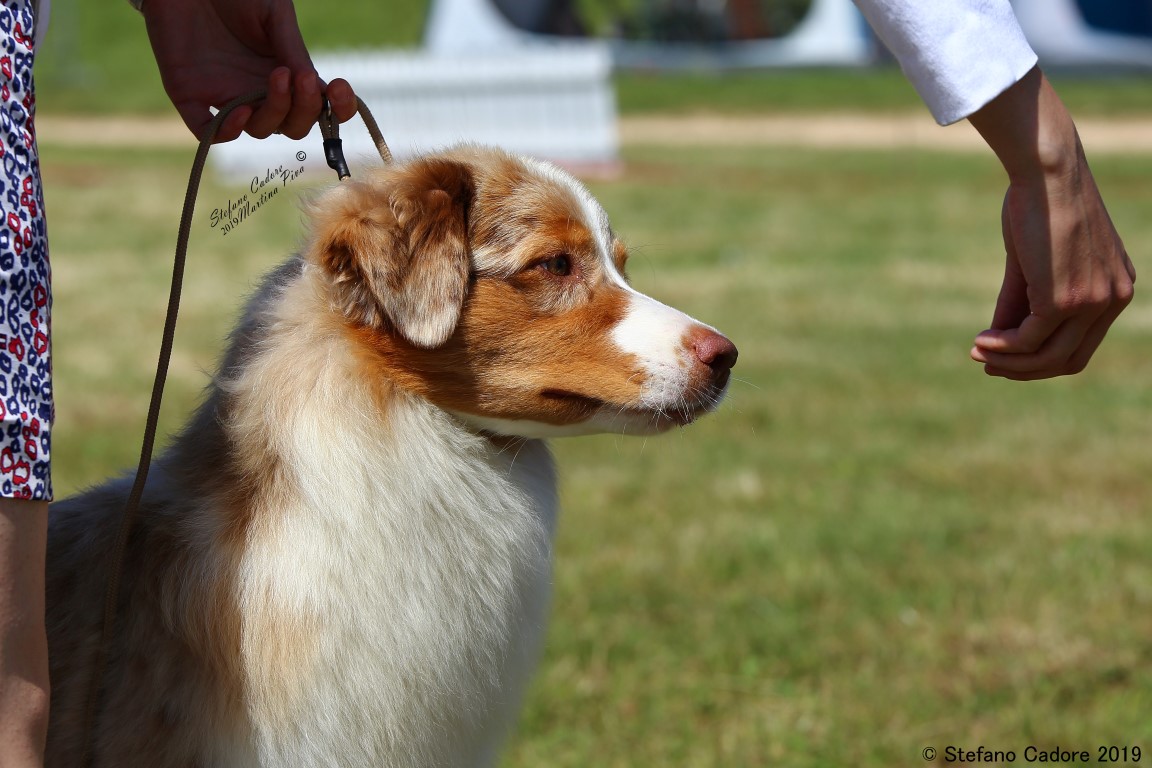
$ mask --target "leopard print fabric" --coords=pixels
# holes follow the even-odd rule
[[[34,128],[33,56],[34,14],[28,0],[4,0],[0,5],[0,159],[4,168],[0,180],[0,430],[0,497],[51,500],[50,433],[54,415],[51,374],[50,317],[51,299],[49,263],[43,197]]]

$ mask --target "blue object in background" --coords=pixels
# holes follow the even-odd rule
[[[1076,0],[1076,4],[1087,24],[1097,30],[1152,38],[1152,0]]]

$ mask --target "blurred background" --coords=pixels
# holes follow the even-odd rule
[[[599,42],[609,49],[618,71],[625,73],[621,105],[627,111],[632,105],[630,84],[637,70],[668,69],[726,74],[772,64],[782,66],[852,65],[865,67],[888,61],[849,0],[401,0],[383,6],[367,0],[348,0],[337,14],[323,3],[299,3],[297,14],[313,51],[401,49],[458,55],[560,42]],[[57,0],[52,7],[51,33],[38,64],[42,108],[101,112],[142,111],[166,112],[167,108],[138,18],[71,0]],[[1046,66],[1146,70],[1152,65],[1152,4],[1147,0],[1016,0],[1013,4],[1030,41]],[[837,104],[845,94],[817,94]]]
[[[925,747],[1048,748],[1140,747],[1152,759],[1152,305],[1141,288],[1083,375],[1025,385],[990,379],[966,356],[973,337],[989,323],[1004,263],[999,221],[1004,173],[967,124],[938,128],[849,3],[830,0],[458,0],[319,3],[299,0],[299,22],[323,72],[352,80],[401,154],[463,137],[501,142],[564,162],[587,180],[631,250],[630,275],[636,287],[720,328],[741,347],[730,398],[716,415],[661,438],[596,437],[557,441],[563,499],[550,641],[505,766],[884,766],[921,764]],[[38,118],[55,281],[56,483],[59,497],[135,464],[159,339],[179,210],[195,144],[163,95],[140,17],[126,5],[54,0],[51,30],[37,64]],[[321,143],[311,140],[221,149],[199,203],[162,430],[176,430],[199,398],[240,304],[262,274],[299,246],[305,224],[298,201],[335,179],[312,163]],[[1078,124],[1105,199],[1142,279],[1152,250],[1152,1],[1019,0],[1017,14]],[[209,213],[248,194],[251,177],[294,164],[300,151],[308,170],[225,234]],[[351,158],[353,173],[372,161],[365,151]]]

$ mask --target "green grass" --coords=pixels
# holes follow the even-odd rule
[[[671,74],[626,72],[616,75],[615,84],[620,110],[625,114],[701,112],[728,114],[760,114],[838,111],[865,112],[916,111],[924,109],[919,97],[896,67],[859,69],[826,69],[774,70],[742,73],[694,72]],[[1147,75],[1090,75],[1056,71],[1049,76],[1075,116],[1145,116],[1152,111],[1152,78]]]
[[[1152,573],[1145,560],[1151,485],[1146,445],[1152,433],[1146,300],[1115,332],[1087,377],[1023,387],[984,378],[964,353],[991,309],[999,272],[996,214],[1000,177],[990,162],[919,155],[907,166],[890,155],[700,152],[671,158],[652,151],[634,154],[631,181],[597,190],[641,256],[632,273],[641,286],[725,328],[743,350],[728,409],[690,431],[642,444],[609,437],[560,444],[569,503],[560,544],[557,607],[549,659],[526,723],[545,737],[523,740],[511,765],[914,765],[923,746],[980,743],[1003,748],[1148,739],[1152,689],[1141,678],[1152,653],[1144,611],[1152,597]],[[1144,181],[1152,162],[1110,162],[1100,173],[1133,254],[1147,251]]]
[[[1028,744],[1092,750],[1111,743],[1152,749],[1152,563],[1152,355],[1152,305],[1141,291],[1084,375],[1026,386],[987,378],[965,353],[989,318],[1001,268],[998,217],[1003,175],[991,158],[930,154],[640,148],[629,151],[624,178],[592,185],[633,251],[630,269],[635,285],[725,330],[742,350],[730,398],[720,412],[685,430],[645,440],[609,436],[558,441],[564,511],[557,546],[556,594],[547,650],[505,767],[657,766],[893,766],[922,764],[921,749],[957,745],[1022,751]],[[188,157],[171,153],[89,153],[44,147],[56,287],[57,485],[63,493],[135,463]],[[301,215],[285,196],[224,237],[207,226],[207,210],[236,191],[210,184],[197,218],[165,421],[172,430],[192,406],[244,292],[256,277],[295,246]],[[1139,270],[1152,248],[1152,157],[1106,157],[1096,161],[1098,179]]]

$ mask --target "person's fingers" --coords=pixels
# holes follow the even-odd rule
[[[1033,378],[1077,373],[1083,370],[1115,321],[1132,300],[1131,283],[1115,287],[1109,300],[1082,303],[1072,312],[1050,315],[1048,321],[1037,315],[1031,315],[1016,329],[986,331],[980,335],[970,353],[973,360],[984,363],[1000,375],[1007,371],[1023,374],[1033,374]]]
[[[345,122],[355,115],[358,108],[356,96],[350,84],[342,79],[336,79],[327,85],[325,93],[331,107],[333,114],[339,122]]]
[[[293,79],[290,109],[279,126],[279,131],[290,138],[299,139],[306,137],[316,122],[322,106],[321,83],[314,71],[297,72]]]
[[[1084,370],[1095,352],[1102,342],[1112,325],[1128,305],[1131,299],[1131,294],[1127,294],[1127,300],[1122,299],[1114,302],[1108,308],[1087,331],[1077,351],[1070,357],[1068,362],[1069,372],[1074,373]],[[1134,283],[1134,271],[1130,271],[1129,275]]]
[[[1028,296],[1028,286],[1010,245],[1009,245],[1003,282],[995,306],[991,327],[978,334],[974,342],[977,347],[985,347],[997,351],[1004,351],[1011,348],[1007,337],[1010,331],[1018,336],[1020,328],[1029,320],[1031,313]]]
[[[1084,315],[1064,323],[1039,352],[1030,355],[1012,354],[1003,354],[976,347],[972,351],[972,359],[985,364],[985,371],[991,375],[1021,380],[1031,380],[1079,373],[1085,369],[1113,323],[1125,308],[1126,303],[1116,302],[1094,319]]]
[[[208,126],[214,118],[212,114],[204,105],[197,103],[175,103],[174,105],[189,131],[199,140]]]
[[[315,123],[322,107],[322,82],[313,74],[300,74],[293,84],[291,74],[286,67],[278,67],[269,75],[266,98],[256,107],[245,105],[235,109],[218,130],[215,142],[221,143],[233,140],[244,132],[260,140],[278,131],[294,139],[305,138]],[[336,80],[331,84],[333,112],[342,123],[356,113],[356,97],[350,86],[344,80]],[[203,104],[184,102],[175,106],[191,132],[201,138],[214,116]]]
[[[1027,283],[1015,260],[1009,259],[1000,291],[997,298],[991,323],[987,331],[1003,331],[1019,327],[1031,314]]]
[[[1061,324],[1050,332],[1032,351],[1024,351],[1034,343],[1029,341],[1023,350],[1015,351],[1010,348],[1006,351],[998,350],[985,345],[974,347],[973,359],[1000,369],[1022,372],[1055,371],[1064,369],[1080,348],[1095,318],[1077,317]],[[1029,320],[1018,330],[1023,334],[1041,333],[1027,328]],[[1014,329],[1003,333],[1011,334]]]
[[[279,129],[292,106],[291,71],[286,67],[277,67],[269,74],[266,98],[253,112],[244,129],[248,134],[258,139],[265,138]]]
[[[284,81],[287,97],[286,102],[277,104],[277,110],[269,110],[269,121],[274,114],[279,118],[268,132],[277,131],[294,139],[300,139],[307,135],[320,114],[322,85],[313,65],[301,33],[292,2],[277,3],[267,28],[268,37],[277,62],[290,71]]]
[[[243,105],[234,109],[224,120],[217,132],[214,143],[223,143],[235,140],[243,133],[248,122],[253,113],[252,105]]]
[[[990,365],[986,365],[984,369],[986,374],[989,376],[1007,379],[1013,381],[1034,381],[1052,378],[1063,374],[1058,373],[1040,372],[1030,372],[1024,373],[1003,369],[996,368]]]
[[[1118,318],[1122,308],[1117,308],[1114,312],[1110,312],[1105,316],[1099,319],[1086,333],[1079,348],[1068,360],[1067,373],[1079,373],[1085,369],[1096,351],[1102,343],[1113,322]]]
[[[215,119],[215,115],[203,103],[188,101],[174,104],[183,121],[198,141],[203,138],[209,127]],[[253,110],[250,105],[242,105],[231,112],[217,131],[214,142],[219,143],[234,140],[242,133],[245,125]]]
[[[988,358],[985,365],[985,372],[989,375],[1020,381],[1030,381],[1078,374],[1085,369],[1095,352],[1102,343],[1112,323],[1119,316],[1119,310],[1109,317],[1100,319],[1087,330],[1073,354],[1050,365],[1042,365],[1030,370],[1025,370],[1018,356],[981,355]]]
[[[1030,314],[1015,328],[986,330],[976,337],[976,347],[990,353],[1003,354],[1032,355],[1040,350],[1056,331],[1066,324],[1065,318],[1053,315],[1045,316]],[[1086,328],[1088,323],[1082,323],[1082,327]],[[1095,316],[1087,319],[1093,321]]]
[[[1017,328],[1031,313],[1028,296],[1028,284],[1022,270],[1011,230],[1006,196],[1001,216],[1002,228],[1002,237],[1005,248],[1005,262],[1004,275],[1000,292],[998,296],[990,328],[998,330]]]
[[[1021,268],[1010,226],[1006,199],[1005,206],[1002,212],[1002,235],[1005,248],[1005,263],[1003,280],[996,302],[990,328],[979,333],[974,341],[973,359],[984,362],[976,353],[977,349],[987,347],[994,351],[1005,351],[1007,343],[1004,337],[1007,332],[1015,329],[1017,334],[1022,325],[1030,318],[1031,311],[1028,293],[1028,284]]]

